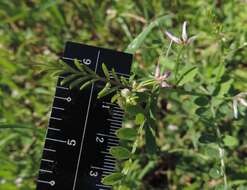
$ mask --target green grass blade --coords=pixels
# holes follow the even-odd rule
[[[171,17],[170,15],[167,15],[160,17],[153,21],[145,28],[144,29],[134,40],[130,43],[125,51],[125,52],[134,54],[139,47],[140,49],[140,47],[143,43],[147,37],[152,31],[154,28],[163,22],[167,19]]]

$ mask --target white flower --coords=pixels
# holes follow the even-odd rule
[[[182,34],[181,38],[175,36],[169,32],[167,31],[165,32],[168,38],[172,41],[178,44],[187,45],[191,43],[195,40],[197,36],[193,36],[189,38],[188,39],[187,28],[187,23],[186,20],[183,24],[182,30]]]
[[[158,83],[159,81],[160,86],[164,88],[168,88],[173,87],[165,81],[167,80],[165,79],[169,78],[170,74],[171,76],[171,72],[169,71],[167,71],[163,73],[161,73],[159,63],[156,67],[155,72],[155,79]]]
[[[174,131],[178,130],[178,126],[177,126],[173,124],[169,124],[168,127],[168,128],[170,131]]]
[[[5,179],[1,179],[0,182],[0,184],[5,184],[6,182],[6,180]]]
[[[233,108],[234,116],[237,120],[238,116],[238,103],[239,103],[244,106],[247,107],[247,101],[245,99],[246,95],[247,97],[247,92],[244,92],[240,93],[233,98]]]
[[[23,178],[19,177],[15,180],[15,183],[18,188],[19,187],[20,187],[23,181]]]
[[[124,97],[128,97],[130,94],[130,90],[126,88],[125,88],[121,90],[121,95]]]

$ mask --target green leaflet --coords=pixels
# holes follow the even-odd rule
[[[141,125],[144,121],[145,119],[144,114],[140,113],[138,113],[135,118],[135,124],[137,125]]]
[[[111,86],[110,82],[107,82],[104,87],[98,94],[98,98],[100,98],[104,96],[107,92],[108,91],[110,90]]]
[[[221,173],[219,169],[217,168],[211,168],[209,172],[209,174],[212,178],[217,179],[217,178],[221,177]]]
[[[112,155],[114,157],[119,160],[128,159],[130,156],[130,151],[127,149],[123,147],[119,146],[115,147],[111,147],[110,152]]]
[[[183,73],[176,83],[178,85],[184,85],[184,84],[189,82],[192,81],[198,72],[198,68],[197,67],[193,67],[189,69]]]
[[[145,130],[145,135],[146,149],[149,154],[151,154],[151,155],[156,153],[157,151],[157,146],[154,132],[151,127],[146,124],[144,128]]]
[[[110,76],[109,71],[105,64],[103,62],[102,64],[102,69],[107,80],[110,80]]]
[[[90,68],[87,66],[83,64],[82,65],[82,66],[85,72],[87,72],[87,73],[92,75],[96,75],[95,71]]]
[[[229,147],[234,147],[238,145],[238,139],[235,137],[229,135],[225,135],[225,137],[223,139],[224,144]]]
[[[217,66],[213,73],[216,75],[215,80],[215,82],[219,81],[224,74],[225,72],[225,66],[222,62],[218,67]]]
[[[78,70],[83,71],[81,72],[85,72],[84,69],[84,65],[83,65],[79,62],[80,61],[76,59],[75,58],[74,63]]]
[[[91,76],[84,76],[86,77],[82,77],[77,79],[70,83],[69,88],[72,89],[78,86],[82,83],[91,78],[89,77]]]
[[[88,81],[81,86],[80,89],[81,90],[85,89],[86,87],[92,84],[97,81],[99,80],[97,79],[93,79],[89,81]]]
[[[199,142],[206,144],[210,143],[214,143],[217,142],[217,138],[215,134],[207,133],[205,132],[204,134],[203,132],[199,139]]]
[[[197,98],[194,100],[194,103],[199,106],[203,106],[201,107],[206,106],[209,104],[209,99],[205,96],[201,96]]]
[[[120,181],[124,176],[122,173],[115,173],[111,174],[107,176],[102,179],[102,183],[106,185],[114,185]]]
[[[61,70],[53,69],[56,71],[52,72],[51,76],[57,76],[62,75],[67,73],[69,73],[63,70]],[[50,71],[51,71],[51,70],[50,69]]]
[[[65,62],[64,61],[60,61],[62,65],[63,66],[65,71],[72,73],[78,73],[78,71]]]
[[[223,97],[230,89],[234,80],[233,79],[229,79],[229,80],[224,81],[218,84],[217,88],[214,90],[213,95],[220,97]]]
[[[119,139],[133,141],[136,139],[137,135],[137,130],[134,128],[121,128],[117,130],[117,136]]]
[[[119,78],[116,73],[114,68],[112,68],[112,75],[117,82],[120,83],[121,83]]]
[[[73,80],[74,80],[82,74],[78,73],[80,74],[76,73],[78,74],[72,74],[67,76],[61,81],[61,85],[64,85]]]
[[[106,90],[103,91],[103,90],[98,94],[97,98],[101,98],[110,94],[118,90],[119,88],[117,85],[116,87],[110,88]]]

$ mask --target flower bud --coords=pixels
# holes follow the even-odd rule
[[[126,88],[124,89],[122,89],[121,92],[121,96],[122,96],[126,98],[130,95],[130,90]]]

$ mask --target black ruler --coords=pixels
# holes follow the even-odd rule
[[[116,130],[122,126],[123,112],[117,105],[111,103],[111,94],[101,99],[97,99],[97,94],[100,89],[97,84],[93,84],[85,90],[81,91],[77,89],[70,90],[67,86],[61,86],[60,83],[64,76],[60,76],[58,81],[47,132],[45,142],[37,183],[37,190],[110,190],[111,186],[106,186],[101,183],[101,179],[105,176],[114,172],[116,161],[109,153],[110,148],[119,144],[119,140],[115,134]],[[71,42],[67,42],[65,49],[64,54],[62,59],[69,64],[73,63],[74,59],[78,59],[83,64],[85,64],[99,74],[103,75],[101,64],[105,63],[109,70],[114,69],[118,75],[128,78],[129,76],[132,59],[132,55],[107,49],[90,46]]]

